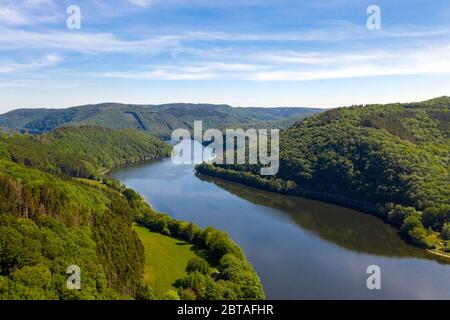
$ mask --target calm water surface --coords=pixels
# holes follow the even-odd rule
[[[122,168],[110,173],[113,177],[141,193],[154,208],[182,220],[191,221],[202,227],[211,226],[227,232],[241,247],[261,278],[267,297],[271,299],[346,299],[350,298],[363,299],[385,298],[390,299],[410,298],[417,299],[431,298],[450,299],[450,267],[439,258],[428,254],[404,243],[394,229],[372,216],[349,209],[296,197],[280,195],[262,191],[234,183],[195,174],[193,166],[173,164],[169,158],[161,161]],[[368,290],[366,286],[366,270],[369,265],[378,265],[381,269],[381,290]]]

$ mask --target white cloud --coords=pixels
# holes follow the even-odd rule
[[[72,51],[86,53],[100,53],[117,52],[140,53],[151,53],[158,52],[162,50],[175,50],[180,48],[179,42],[176,37],[164,36],[149,38],[142,40],[123,40],[111,33],[73,32],[64,32],[54,31],[43,33],[20,30],[4,29],[0,31],[0,47],[4,49],[55,49]]]
[[[19,11],[12,8],[6,7],[0,7],[0,22],[10,25],[21,25],[27,23],[27,17],[26,17]]]
[[[131,3],[138,6],[143,7],[148,7],[153,4],[153,0],[127,0]]]
[[[96,77],[118,78],[127,79],[160,80],[202,80],[222,78],[235,78],[238,73],[247,73],[253,71],[261,71],[261,66],[249,64],[231,63],[211,62],[213,63],[197,63],[186,66],[160,66],[148,71],[124,72],[110,72],[90,75]]]
[[[172,52],[183,52],[195,54],[200,54],[217,49],[210,46],[217,46],[217,42],[236,46],[241,45],[236,43],[261,42],[286,43],[286,46],[290,46],[290,42],[341,42],[365,39],[392,38],[421,38],[438,37],[442,39],[444,35],[450,35],[450,28],[421,29],[417,28],[397,29],[390,30],[386,29],[374,33],[363,27],[350,24],[345,24],[325,29],[315,29],[296,32],[266,33],[230,33],[220,32],[190,31],[137,38],[133,39],[120,37],[113,33],[103,32],[91,32],[45,31],[37,32],[4,27],[0,29],[0,49],[53,49],[66,50],[84,53],[100,53],[117,52],[138,53]],[[11,23],[19,24],[29,20],[27,16],[19,13],[13,14],[4,11],[3,15],[7,16]],[[197,46],[198,42],[212,42],[206,48],[203,43]],[[0,8],[0,18],[3,10],[11,10],[7,8]],[[139,1],[147,2],[147,0],[132,0]],[[32,0],[36,1],[47,1],[45,0]],[[303,57],[295,57],[300,60]]]
[[[382,51],[370,53],[353,53],[347,54],[331,53],[309,52],[305,53],[293,51],[277,51],[273,52],[267,52],[254,54],[253,57],[256,60],[279,64],[318,65],[343,64],[352,63],[350,64],[359,63],[364,63],[378,61],[382,59],[388,59],[393,58],[393,54],[386,51]]]
[[[63,16],[56,4],[51,0],[34,0],[16,1],[0,0],[0,25],[19,27],[20,26],[41,24],[42,23],[55,22]]]
[[[55,64],[61,62],[63,60],[61,56],[56,54],[47,54],[45,57],[44,61],[47,63],[51,64]]]
[[[280,0],[127,0],[127,2],[131,3],[138,6],[144,7],[153,6],[153,5],[167,8],[170,7],[219,7],[242,6],[257,6],[270,5],[270,3],[275,3]]]
[[[63,59],[60,55],[56,54],[46,54],[44,57],[26,62],[19,63],[17,62],[8,60],[0,61],[0,73],[11,73],[19,71],[28,71],[38,69],[55,66],[63,61]]]
[[[450,28],[408,28],[384,29],[374,33],[364,27],[342,22],[325,29],[312,29],[299,32],[261,33],[236,33],[201,31],[186,31],[177,33],[137,38],[121,37],[111,32],[66,31],[50,31],[20,30],[17,26],[26,23],[31,7],[40,7],[45,3],[53,5],[52,0],[26,0],[19,6],[13,6],[10,1],[8,6],[0,6],[0,17],[5,16],[9,21],[9,26],[0,28],[0,51],[15,50],[28,53],[53,51],[103,55],[110,53],[120,53],[124,55],[171,53],[171,65],[166,61],[157,60],[152,68],[136,66],[137,70],[124,72],[113,70],[96,75],[102,77],[135,79],[186,80],[222,79],[264,81],[297,81],[389,75],[432,74],[448,73],[450,69],[450,48],[445,45],[425,48],[420,50],[406,49],[411,44],[417,47],[420,41],[409,41],[409,38],[421,38],[429,43],[430,37],[436,37],[440,43],[445,43],[446,35],[450,34]],[[285,48],[294,47],[290,42],[335,42],[340,41],[349,45],[345,52],[330,53],[305,51],[285,50],[259,52],[259,46],[246,46],[252,42],[270,42],[276,48]],[[402,41],[405,49],[364,51],[350,51],[352,40],[368,39],[367,44],[371,44],[370,40],[380,38],[407,38]],[[61,62],[61,57],[57,55],[48,55],[41,59],[23,63],[7,61],[0,62],[0,72],[4,73],[55,65]],[[126,0],[142,7],[151,5],[155,0]],[[224,49],[217,46],[225,42]]]
[[[348,78],[383,76],[418,75],[441,74],[450,74],[450,45],[444,46],[430,47],[420,50],[404,50],[396,52],[388,52],[352,54],[323,54],[299,55],[291,54],[287,56],[270,54],[259,56],[264,61],[273,61],[278,62],[273,66],[273,70],[261,72],[250,75],[249,79],[260,81],[299,81],[333,79]],[[287,62],[280,67],[280,62]]]
[[[450,74],[450,45],[443,46],[429,47],[419,50],[411,50],[350,53],[321,53],[275,52],[261,53],[247,56],[243,55],[239,61],[221,62],[210,61],[185,63],[178,65],[158,66],[145,71],[140,70],[123,72],[110,72],[90,75],[97,77],[156,80],[236,80],[259,81],[303,81],[382,76],[445,74]]]
[[[437,36],[450,35],[450,29],[446,27],[436,28],[419,28],[410,26],[406,26],[401,28],[393,28],[389,29],[385,28],[376,32],[369,30],[365,27],[347,23],[338,23],[329,27],[325,28],[307,29],[296,32],[236,33],[195,31],[186,33],[183,38],[185,39],[211,41],[244,42],[248,41],[255,42],[334,42],[364,39],[408,38],[431,37]]]

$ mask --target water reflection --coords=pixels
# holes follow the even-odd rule
[[[446,263],[450,261],[405,244],[403,240],[399,237],[396,230],[377,218],[357,211],[316,201],[293,196],[281,195],[243,186],[239,184],[203,175],[195,174],[200,180],[211,183],[239,197],[258,205],[276,208],[278,213],[287,215],[291,221],[295,223],[325,240],[332,242],[347,249],[359,252],[385,256],[402,257],[416,257],[432,259]]]
[[[450,298],[450,266],[442,263],[439,258],[404,243],[394,229],[375,217],[344,208],[301,198],[270,193],[214,178],[195,175],[193,165],[175,166],[170,159],[121,168],[110,174],[137,191],[156,209],[179,219],[193,222],[202,227],[212,226],[229,233],[242,248],[260,277],[268,298],[277,299],[329,298],[341,299],[350,298],[365,299]],[[371,264],[380,265],[382,272],[382,290],[369,291],[366,286],[366,268]]]

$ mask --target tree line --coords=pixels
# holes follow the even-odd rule
[[[419,103],[355,106],[330,110],[318,115],[304,119],[281,133],[280,140],[280,170],[276,176],[268,177],[259,177],[259,165],[221,165],[205,164],[198,167],[198,171],[245,183],[271,191],[307,195],[308,192],[318,192],[331,194],[366,203],[375,210],[378,215],[399,229],[405,237],[418,246],[441,251],[450,251],[450,244],[447,231],[450,221],[450,98],[444,97]]]
[[[193,224],[174,220],[164,215],[155,213],[136,192],[123,186],[120,182],[104,177],[103,172],[118,165],[162,157],[170,154],[169,146],[145,133],[132,130],[119,131],[91,126],[62,128],[46,134],[36,136],[27,134],[0,134],[0,299],[155,299],[151,288],[143,282],[144,252],[142,244],[132,227],[133,223],[139,222],[156,231],[191,242],[202,247],[211,257],[203,261],[189,263],[188,278],[179,280],[179,292],[165,298],[202,299],[259,299],[264,297],[261,283],[240,249],[227,235],[210,228],[202,230]],[[82,290],[69,290],[66,286],[68,265],[78,265],[82,271]],[[206,263],[209,270],[219,269],[220,276],[205,271],[205,266],[197,266]]]
[[[203,229],[190,222],[176,220],[167,215],[155,211],[147,205],[137,193],[130,189],[125,189],[124,191],[133,208],[139,209],[135,211],[138,215],[134,217],[135,221],[153,231],[192,243],[201,252],[205,259],[197,258],[189,262],[186,270],[189,275],[176,281],[175,285],[179,290],[167,298],[189,300],[255,300],[264,299],[265,295],[260,280],[240,248],[231,239],[227,234],[211,227]]]

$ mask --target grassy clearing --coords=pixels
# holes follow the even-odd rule
[[[176,280],[185,276],[186,274],[185,270],[188,262],[191,258],[195,257],[196,253],[192,249],[192,244],[153,232],[144,227],[134,226],[135,229],[145,248],[145,258],[144,281],[152,287],[157,297],[161,297],[166,292],[174,288],[172,285]]]
[[[84,178],[74,178],[74,180],[89,186],[100,188],[107,189],[107,186],[101,182],[100,181]]]

